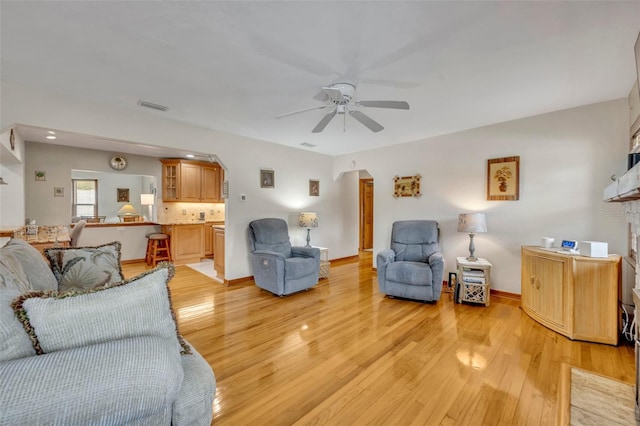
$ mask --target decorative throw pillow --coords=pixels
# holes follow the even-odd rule
[[[20,262],[14,254],[5,252],[0,249],[0,361],[4,361],[21,358],[34,355],[35,353],[28,336],[24,333],[22,325],[15,315],[11,307],[11,301],[22,293],[26,292],[31,290],[28,280]]]
[[[171,263],[163,262],[154,269],[128,280],[89,290],[61,292],[35,292],[24,294],[13,301],[12,307],[30,338],[37,354],[41,354],[126,338],[141,336],[155,336],[167,338],[175,342],[176,348],[184,355],[192,352],[179,334],[175,317],[171,304],[168,284],[176,270]]]
[[[120,258],[121,243],[117,241],[94,247],[62,247],[45,249],[45,254],[49,260],[51,268],[58,283],[58,291],[75,290],[84,290],[91,289],[108,284],[122,281],[124,277],[121,269]]]
[[[22,269],[26,272],[26,276],[30,286],[30,290],[58,290],[58,283],[46,261],[38,250],[25,241],[12,238],[4,247],[0,248],[0,257],[12,254],[22,265]]]

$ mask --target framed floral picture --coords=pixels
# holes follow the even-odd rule
[[[64,187],[54,187],[54,197],[64,197]]]
[[[487,200],[519,200],[519,156],[508,157],[493,159],[489,159],[487,163]]]

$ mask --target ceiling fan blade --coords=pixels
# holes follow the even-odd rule
[[[364,107],[387,108],[409,110],[409,104],[404,101],[396,101],[381,100],[377,101],[359,101],[357,104]]]
[[[316,106],[303,109],[289,112],[276,115],[275,118],[277,119],[285,117],[296,114],[313,110],[317,110],[326,108],[329,105],[319,105],[321,106]]]
[[[357,120],[372,131],[374,132],[378,132],[384,129],[384,127],[360,111],[350,110],[349,113]]]
[[[338,111],[333,111],[333,112],[326,114],[321,120],[315,127],[312,131],[312,133],[318,133],[322,132],[332,119],[336,116],[337,112]]]

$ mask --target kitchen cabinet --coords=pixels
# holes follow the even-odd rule
[[[176,265],[181,265],[189,263],[198,263],[204,256],[205,238],[205,223],[197,223],[193,224],[175,224],[162,226],[162,232],[170,235],[171,253],[173,261]]]
[[[204,253],[205,257],[214,257],[214,246],[213,242],[214,230],[210,223],[205,224],[204,235],[205,235],[204,242]]]
[[[617,313],[618,293],[618,283],[620,278],[621,256],[612,254],[605,258],[596,258],[560,253],[536,247],[522,247],[521,267],[521,302],[523,311],[539,323],[573,340],[579,340],[617,345],[618,341]]]
[[[177,159],[162,159],[162,179],[163,201],[168,202],[223,202],[221,194],[221,185],[224,178],[224,173],[219,164]]]
[[[225,231],[224,227],[218,226],[213,226],[214,236],[214,268],[217,274],[217,278],[224,279],[224,273],[225,251]]]

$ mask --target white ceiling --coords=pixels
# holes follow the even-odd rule
[[[1,78],[5,81],[61,92],[102,103],[140,111],[137,101],[141,99],[170,107],[165,113],[144,109],[148,113],[191,124],[332,155],[341,154],[400,143],[562,109],[627,96],[636,76],[633,47],[640,28],[640,2],[559,2],[353,1],[256,2],[188,1],[0,1]],[[357,84],[357,100],[406,100],[412,106],[409,111],[367,108],[362,110],[386,128],[374,134],[352,118],[334,119],[320,135],[310,131],[327,111],[315,110],[275,120],[276,114],[319,105],[312,97],[325,85],[345,81]],[[300,147],[303,142],[314,144],[314,148]]]

